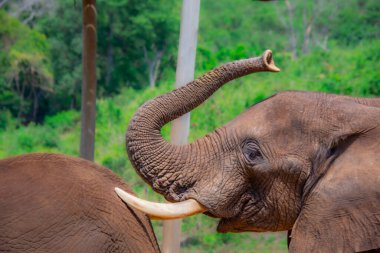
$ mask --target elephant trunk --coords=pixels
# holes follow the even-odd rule
[[[129,124],[126,136],[126,145],[129,158],[134,167],[141,177],[154,188],[154,190],[173,200],[180,201],[174,196],[181,192],[183,187],[190,187],[192,183],[185,176],[191,171],[197,171],[199,166],[200,156],[211,152],[210,149],[214,149],[216,141],[220,141],[219,133],[213,133],[191,144],[181,145],[173,145],[164,140],[160,132],[162,127],[167,123],[192,110],[203,102],[208,98],[219,88],[224,84],[234,79],[255,72],[267,71],[276,72],[280,70],[275,66],[270,49],[266,50],[261,57],[253,58],[231,62],[218,67],[184,86],[147,102],[139,108],[131,120]],[[173,187],[180,182],[181,186],[175,190],[173,195]]]

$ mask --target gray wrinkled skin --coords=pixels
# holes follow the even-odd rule
[[[158,97],[142,106],[131,121],[126,136],[128,154],[138,173],[157,191],[173,202],[194,198],[209,209],[206,214],[221,219],[217,228],[218,232],[267,231],[292,230],[290,252],[357,252],[380,248],[380,99],[363,99],[318,93],[298,92],[284,92],[273,96],[253,106],[216,131],[188,145],[174,146],[165,141],[160,134],[161,126],[198,106],[226,82],[243,75],[260,71],[269,71],[264,61],[273,62],[271,54],[261,58],[255,58],[248,63],[243,61],[227,64],[212,71],[182,88]]]

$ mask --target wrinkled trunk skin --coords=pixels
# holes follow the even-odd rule
[[[192,110],[202,103],[224,84],[234,79],[254,72],[267,71],[276,72],[280,70],[274,65],[271,52],[267,50],[262,57],[246,59],[225,64],[211,71],[199,78],[180,88],[149,101],[139,108],[129,124],[126,136],[126,145],[128,154],[132,164],[143,179],[152,186],[154,190],[162,194],[168,199],[174,201],[180,201],[184,193],[190,189],[201,176],[202,172],[210,158],[221,152],[226,145],[222,143],[227,136],[225,128],[221,128],[191,144],[177,146],[169,143],[163,139],[160,130],[167,123]]]

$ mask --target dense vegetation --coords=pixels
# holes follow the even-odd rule
[[[319,0],[309,2],[297,0],[268,3],[245,0],[231,1],[202,1],[198,43],[196,76],[224,62],[260,54],[266,47],[273,50],[276,63],[283,71],[279,73],[261,73],[236,80],[219,91],[203,105],[192,112],[191,140],[198,138],[227,122],[256,102],[276,92],[283,90],[303,90],[341,93],[357,96],[380,96],[380,2],[376,0]],[[72,0],[61,0],[46,13],[31,19],[27,12],[14,16],[14,4],[22,4],[26,1],[17,0],[0,8],[0,129],[0,158],[28,152],[58,152],[77,156],[79,149],[80,96],[81,76],[80,3]],[[96,142],[96,161],[110,168],[123,177],[139,195],[151,199],[160,199],[136,175],[127,158],[124,147],[124,133],[129,120],[137,108],[147,100],[172,89],[173,85],[179,24],[180,1],[105,1],[98,1],[98,91]],[[283,234],[215,234],[216,221],[203,215],[184,220],[183,226],[183,252],[286,252],[286,242]],[[168,138],[171,126],[166,126],[162,132]],[[159,237],[161,224],[155,221],[154,225]]]

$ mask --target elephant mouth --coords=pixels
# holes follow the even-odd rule
[[[263,232],[268,231],[263,229],[257,228],[247,224],[240,219],[235,219],[225,218],[227,219],[221,218],[217,226],[217,232],[220,233],[224,233],[231,232],[235,233],[246,232]]]
[[[235,224],[234,219],[227,218],[223,218],[219,220],[216,231],[217,230],[218,233],[237,232],[241,232],[245,231],[237,228],[236,228]]]
[[[217,227],[217,232],[221,233],[234,232],[236,233],[250,231],[258,232],[260,230],[256,230],[247,224],[247,220],[251,220],[255,218],[261,211],[261,207],[253,212],[252,208],[258,205],[259,201],[255,200],[250,197],[245,197],[242,201],[241,206],[238,211],[234,216],[228,217],[220,217]]]

